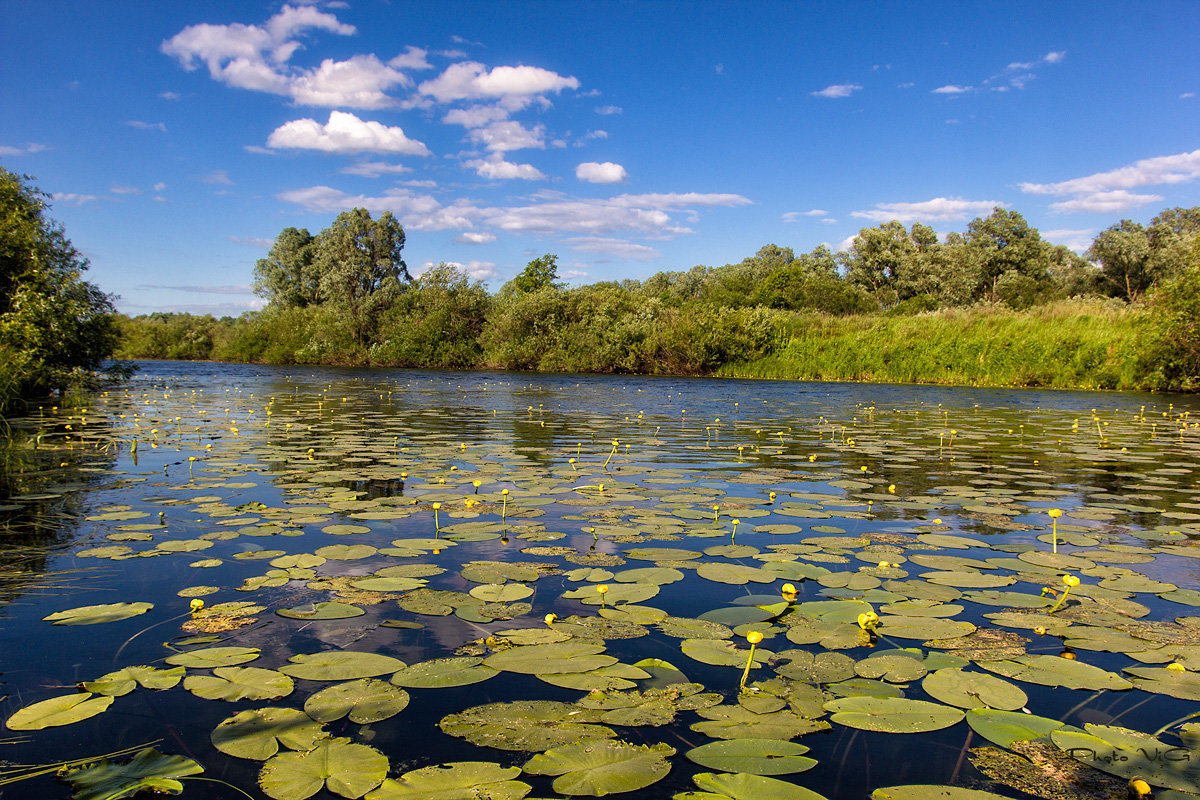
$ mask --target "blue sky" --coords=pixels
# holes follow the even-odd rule
[[[1165,207],[1200,205],[1200,2],[911,3],[757,2],[457,2],[84,2],[0,0],[6,45],[0,53],[0,166],[32,176],[54,198],[51,212],[93,264],[88,274],[131,315],[166,309],[234,315],[261,303],[250,291],[253,265],[284,226],[324,229],[340,211],[356,206],[395,213],[407,229],[406,261],[414,275],[429,263],[455,262],[496,289],[537,255],[557,253],[561,275],[574,285],[740,261],[768,242],[807,251],[824,242],[837,249],[862,227],[894,219],[926,222],[945,235],[999,205],[1019,211],[1050,240],[1083,250],[1095,233],[1125,217],[1145,222]]]

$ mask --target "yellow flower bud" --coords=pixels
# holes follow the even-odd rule
[[[606,594],[610,588],[605,584],[601,584],[596,587],[598,593],[602,595]]]
[[[1069,574],[1063,576],[1062,580],[1065,585],[1072,588],[1077,587],[1080,583],[1079,577]]]
[[[1178,662],[1172,662],[1167,665],[1165,669],[1175,672],[1187,672],[1186,667]]]
[[[748,632],[746,636],[747,641],[753,645],[756,645],[763,640],[763,634],[759,631],[753,630]]]
[[[1041,626],[1037,626],[1033,629],[1036,634],[1041,635],[1045,635],[1047,631],[1045,627]]]
[[[205,605],[204,600],[197,598],[191,600],[190,605],[190,611],[194,614],[204,609]]]
[[[556,614],[550,613],[545,616],[544,619],[545,624],[549,626],[553,623],[558,619]]]

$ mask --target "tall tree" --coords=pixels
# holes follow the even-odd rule
[[[903,262],[918,249],[901,222],[893,220],[879,226],[861,229],[846,254],[847,278],[851,283],[864,287],[881,298],[885,302],[892,301],[886,295],[894,295],[898,277],[903,268]]]
[[[319,302],[319,276],[314,268],[314,258],[316,254],[315,239],[306,228],[286,227],[278,234],[266,258],[257,260],[254,269],[254,288],[256,293],[267,298],[272,305],[288,308],[293,307],[302,307]]]
[[[1155,276],[1150,256],[1151,250],[1149,237],[1145,228],[1140,224],[1126,219],[1108,228],[1097,235],[1088,251],[1088,258],[1100,263],[1102,277],[1111,294],[1131,302],[1136,301],[1154,282]]]
[[[1049,273],[1051,246],[1043,240],[1036,228],[1031,227],[1020,213],[996,207],[988,217],[974,219],[969,223],[966,239],[976,258],[979,270],[976,296],[995,301],[1000,299],[999,289],[1001,278],[1010,273],[1008,281],[1012,282],[1019,278],[1035,286],[1049,285]]]
[[[366,208],[356,208],[340,214],[317,238],[313,268],[319,276],[318,295],[321,301],[338,312],[348,322],[352,335],[359,344],[367,344],[374,330],[379,314],[393,302],[401,290],[412,280],[400,255],[406,240],[403,228],[390,212],[385,212],[375,221]]]
[[[553,254],[546,254],[538,258],[531,260],[520,274],[513,278],[512,287],[518,295],[522,295],[537,291],[545,287],[557,285],[557,256]]]
[[[115,350],[118,337],[111,298],[94,285],[81,279],[89,264],[67,238],[61,226],[46,217],[46,195],[31,185],[30,179],[0,168],[0,405],[16,396],[52,389],[61,389],[94,373]]]

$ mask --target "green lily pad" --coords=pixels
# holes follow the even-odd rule
[[[56,625],[90,625],[118,621],[145,613],[153,607],[152,603],[145,602],[122,603],[85,606],[54,613],[42,618]]]
[[[65,774],[62,778],[74,788],[73,800],[115,800],[131,796],[145,790],[167,794],[180,794],[184,787],[178,779],[204,772],[203,767],[193,760],[180,756],[163,754],[152,747],[141,750],[127,764],[118,764],[105,759],[92,766]]]
[[[855,675],[855,661],[844,654],[829,652],[815,654],[807,651],[797,650],[789,650],[778,655],[790,659],[789,663],[776,667],[777,673],[786,678],[817,684],[834,683],[848,679]]]
[[[349,545],[343,544],[338,544],[318,548],[315,554],[325,559],[332,560],[357,560],[376,555],[377,549],[373,546],[362,544]]]
[[[409,703],[409,692],[390,684],[373,678],[364,678],[327,687],[310,696],[304,704],[304,712],[314,720],[324,723],[347,717],[352,722],[360,724],[370,724],[393,716],[401,712]]]
[[[787,710],[759,714],[740,705],[718,705],[696,710],[706,720],[690,725],[692,730],[714,738],[725,739],[736,739],[747,738],[788,740],[809,733],[830,728],[829,724],[821,720],[811,719]]]
[[[824,796],[804,787],[774,778],[742,773],[698,773],[692,777],[693,783],[702,791],[684,793],[675,795],[676,800],[771,800],[827,800]]]
[[[833,722],[864,730],[895,733],[911,733],[938,730],[955,724],[963,719],[963,710],[931,702],[901,698],[883,698],[858,696],[831,701],[825,704],[825,710],[831,712]]]
[[[10,730],[38,730],[71,724],[94,716],[106,710],[115,699],[111,696],[104,695],[93,698],[92,693],[77,693],[52,698],[26,706],[13,713],[5,723]]]
[[[987,670],[1013,679],[1050,686],[1063,686],[1068,688],[1096,690],[1103,689],[1123,690],[1133,688],[1131,683],[1115,674],[1077,660],[1072,660],[1049,655],[1025,655],[1010,660],[982,661],[978,665]]]
[[[772,652],[761,647],[754,648],[752,657],[750,649],[737,649],[732,641],[713,639],[686,639],[681,642],[681,649],[684,654],[695,660],[703,663],[723,666],[744,667],[747,662],[752,659],[755,667],[761,667],[773,656]]]
[[[856,663],[854,669],[858,676],[874,679],[881,679],[891,683],[905,683],[917,680],[925,676],[927,669],[919,657],[887,653],[873,656]]]
[[[312,750],[318,740],[328,736],[322,725],[297,709],[270,707],[243,711],[222,721],[212,732],[210,739],[214,747],[222,752],[235,757],[263,761],[277,753],[280,745],[296,751]]]
[[[349,680],[366,677],[373,677],[387,673],[392,673],[404,667],[404,662],[392,657],[380,654],[355,651],[330,651],[312,654],[300,654],[290,657],[290,663],[279,667],[279,671],[294,678],[327,681]]]
[[[630,744],[622,741],[602,739],[575,743],[549,749],[532,757],[522,768],[528,774],[557,776],[553,782],[553,789],[561,794],[597,796],[632,791],[651,785],[667,775],[671,768],[667,758],[675,754],[675,749],[663,743],[656,743],[649,746]]]
[[[386,779],[378,788],[366,794],[366,800],[470,800],[483,797],[487,800],[520,800],[532,789],[529,784],[514,779],[522,772],[520,767],[505,767],[489,762],[453,762],[409,771],[395,779]]]
[[[366,745],[354,743],[344,737],[320,740],[312,750],[277,754],[266,761],[259,775],[259,785],[263,792],[275,800],[304,800],[325,788],[334,793],[349,798],[359,798],[380,784],[387,775],[388,760],[382,753]]]
[[[144,688],[160,690],[171,688],[178,684],[185,674],[185,670],[182,666],[171,669],[161,669],[148,666],[131,666],[102,676],[96,680],[83,682],[83,687],[86,691],[115,697],[126,695],[139,685]]]
[[[1067,727],[1063,722],[1020,712],[986,708],[976,708],[967,711],[965,717],[969,726],[987,740],[1006,748],[1016,741],[1025,741],[1042,738],[1054,731]]]
[[[252,667],[218,667],[213,669],[213,676],[195,675],[184,678],[184,688],[196,695],[205,699],[231,701],[273,699],[283,697],[291,693],[294,687],[292,679],[283,673],[272,670]]]
[[[166,663],[195,669],[203,669],[224,666],[232,666],[249,662],[259,657],[260,652],[258,648],[229,646],[225,647],[204,648],[171,655],[165,659]]]
[[[677,569],[669,567],[645,567],[624,570],[611,576],[615,581],[625,583],[638,583],[660,585],[671,584],[684,579],[684,573]],[[587,578],[592,581],[608,579],[606,578]]]
[[[981,708],[992,708],[1006,710],[1022,709],[1028,701],[1027,695],[1019,687],[987,673],[965,672],[961,669],[949,668],[930,673],[922,682],[922,688],[930,695],[941,702],[964,709]]]
[[[486,584],[473,587],[469,592],[472,597],[490,603],[509,603],[526,598],[534,593],[533,588],[521,583],[505,583],[503,584]]]
[[[712,742],[689,750],[684,754],[688,759],[701,766],[725,772],[736,772],[757,775],[778,775],[802,772],[816,766],[817,760],[803,756],[810,748],[794,742],[768,739],[732,739]]]
[[[364,591],[379,592],[406,592],[421,588],[427,585],[427,581],[421,578],[398,576],[371,576],[351,581],[351,587]]]
[[[1186,700],[1200,700],[1200,674],[1193,672],[1180,672],[1164,668],[1142,667],[1127,667],[1123,671],[1134,676],[1133,684],[1136,688],[1155,693],[1167,695]]]
[[[482,662],[487,666],[496,670],[526,674],[546,674],[583,672],[617,663],[616,657],[602,655],[604,644],[593,641],[570,640],[565,642],[514,647],[489,656]]]
[[[540,751],[579,740],[612,738],[617,735],[612,729],[595,723],[599,718],[599,712],[585,710],[576,705],[553,701],[518,701],[509,703],[496,703],[473,707],[458,713],[448,715],[439,722],[439,727],[447,734],[465,739],[476,745],[516,751]]]
[[[635,583],[615,583],[608,585],[607,593],[602,595],[595,586],[591,585],[568,591],[563,593],[562,598],[578,600],[585,605],[599,605],[606,604],[610,605],[639,603],[654,597],[660,593],[660,588],[657,584]]]
[[[391,684],[409,688],[447,688],[465,686],[485,681],[499,674],[499,670],[483,665],[481,657],[455,657],[427,661],[409,665],[397,671],[391,678]]]
[[[721,583],[736,585],[743,585],[750,582],[761,583],[770,583],[778,579],[778,573],[768,572],[756,567],[722,562],[714,563],[701,563],[696,570],[697,575],[708,580]]]
[[[1126,779],[1141,778],[1153,786],[1167,788],[1195,794],[1200,783],[1200,753],[1172,746],[1144,733],[1118,727],[1087,724],[1085,728],[1087,732],[1060,730],[1050,733],[1051,740],[1061,750],[1086,765]]]
[[[286,618],[306,620],[320,620],[352,618],[366,614],[363,609],[354,605],[333,601],[322,601],[284,609],[278,609],[275,613]]]
[[[959,787],[936,785],[903,785],[876,789],[871,795],[871,800],[1009,800],[1005,796],[981,790],[970,789]]]

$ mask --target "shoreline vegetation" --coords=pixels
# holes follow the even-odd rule
[[[573,287],[560,283],[556,255],[537,257],[494,294],[458,264],[443,262],[412,278],[403,259],[404,228],[388,211],[375,218],[362,207],[341,213],[320,233],[285,227],[253,269],[255,291],[267,301],[264,308],[235,318],[160,312],[134,317],[114,313],[113,298],[80,278],[89,265],[47,213],[47,198],[29,179],[0,168],[0,411],[95,384],[104,359],[178,359],[244,363],[666,375],[1155,391],[1200,391],[1200,207],[1165,209],[1144,226],[1125,219],[1096,235],[1085,257],[1046,241],[1018,212],[1000,207],[941,239],[930,226],[892,221],[861,230],[845,253],[822,246],[803,254],[770,243],[739,263]]]

